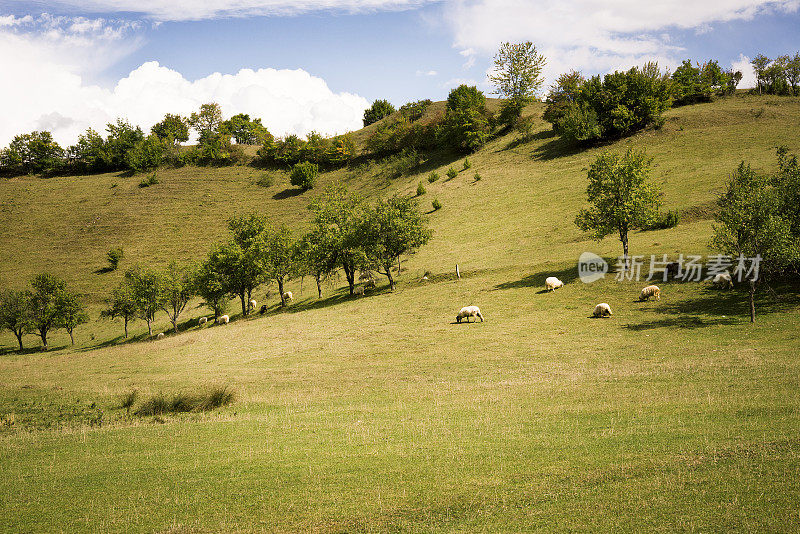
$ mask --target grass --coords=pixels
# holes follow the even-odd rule
[[[469,159],[488,178],[476,185],[469,175],[429,183],[429,194],[448,206],[429,215],[435,233],[431,243],[405,262],[397,291],[386,292],[384,280],[368,297],[348,298],[341,279],[332,282],[319,302],[313,282],[292,282],[296,301],[285,310],[277,309],[277,297],[255,296],[270,306],[269,313],[200,329],[188,325],[205,310],[190,309],[184,333],[155,342],[120,342],[121,324],[95,321],[77,331],[77,347],[15,354],[12,336],[0,338],[7,350],[0,359],[0,526],[3,531],[470,531],[798,531],[797,496],[800,492],[800,360],[800,288],[788,286],[758,293],[758,323],[749,325],[746,291],[714,291],[704,283],[662,283],[661,301],[637,302],[642,283],[605,280],[586,285],[577,280],[576,259],[586,249],[612,259],[621,253],[618,241],[591,242],[570,222],[583,204],[587,165],[601,148],[575,152],[540,128],[532,141],[508,148],[511,137],[497,139]],[[2,239],[0,264],[10,279],[51,267],[98,300],[117,274],[91,275],[111,245],[124,245],[127,262],[163,263],[170,257],[198,258],[225,233],[224,218],[254,208],[300,228],[307,217],[305,205],[318,191],[275,200],[282,186],[266,188],[253,183],[263,171],[240,168],[159,170],[162,183],[142,197],[113,198],[112,194],[137,195],[136,180],[112,175],[41,180],[22,178],[0,183],[3,211],[14,223]],[[790,134],[800,115],[800,100],[745,96],[670,111],[663,129],[646,132],[607,148],[646,147],[655,164],[653,178],[665,189],[664,209],[693,213],[674,228],[631,235],[633,254],[706,253],[711,226],[708,208],[725,176],[743,159],[762,169],[772,168],[775,145],[800,141]],[[368,196],[412,193],[433,170],[443,174],[455,161],[442,160],[439,166],[385,181],[378,166],[320,175],[321,183],[341,179]],[[136,389],[132,412],[165,391],[164,405],[189,405],[188,395],[221,381],[236,389],[236,401],[212,410],[130,418],[121,398]],[[69,223],[82,215],[62,207],[55,197],[85,200],[87,220],[119,213],[120,228],[97,227],[93,236]],[[486,322],[453,324],[459,307],[478,303]],[[615,315],[607,320],[589,319],[595,303],[609,302]],[[543,292],[544,279],[553,274],[566,283],[556,292]],[[19,211],[36,204],[38,221],[26,221]],[[127,204],[146,203],[145,217]],[[67,250],[48,247],[57,235]],[[132,334],[141,338],[143,324],[133,323]],[[11,259],[12,244],[23,262]]]

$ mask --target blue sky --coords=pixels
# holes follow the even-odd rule
[[[592,0],[562,0],[558,3],[533,0],[219,0],[203,4],[189,0],[62,0],[58,2],[5,1],[0,7],[0,66],[7,75],[0,79],[0,96],[7,105],[0,128],[0,145],[5,145],[13,134],[44,128],[52,130],[59,141],[67,145],[89,126],[102,131],[105,123],[120,115],[147,128],[167,112],[189,113],[205,101],[219,101],[227,115],[242,111],[261,117],[275,135],[316,130],[331,134],[358,128],[363,110],[375,98],[387,98],[396,105],[421,98],[442,99],[460,82],[475,84],[488,93],[486,73],[499,42],[531,40],[548,57],[547,80],[573,67],[587,74],[602,73],[656,59],[664,67],[675,67],[683,58],[719,60],[722,66],[745,70],[745,85],[752,78],[746,65],[759,52],[771,57],[800,50],[800,14],[797,0],[669,0],[648,4],[635,0],[600,2]]]

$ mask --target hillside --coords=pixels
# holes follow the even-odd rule
[[[97,273],[107,248],[125,247],[124,267],[139,262],[161,266],[172,257],[199,261],[213,243],[225,238],[227,217],[256,210],[302,231],[308,202],[327,184],[338,180],[372,198],[411,191],[435,169],[441,176],[420,200],[425,208],[437,197],[444,207],[430,215],[434,239],[405,262],[398,289],[354,300],[344,295],[342,279],[334,282],[318,302],[310,281],[290,283],[297,301],[286,310],[188,331],[159,341],[120,343],[121,324],[97,320],[76,330],[76,349],[56,335],[49,353],[12,354],[13,336],[0,336],[0,422],[0,456],[0,531],[125,530],[140,532],[297,531],[673,531],[740,530],[796,531],[800,472],[800,378],[800,288],[782,286],[759,295],[759,322],[748,324],[745,291],[712,291],[705,283],[667,283],[661,302],[635,302],[642,283],[607,280],[584,285],[577,280],[576,260],[587,249],[609,258],[621,254],[618,240],[590,241],[572,222],[585,200],[587,166],[601,149],[645,148],[654,161],[653,179],[664,188],[664,209],[680,209],[684,218],[676,228],[631,235],[632,254],[708,254],[712,204],[726,176],[744,159],[763,171],[774,168],[776,145],[800,153],[800,98],[740,96],[668,111],[666,125],[604,147],[578,151],[553,136],[540,120],[534,141],[517,145],[512,134],[495,140],[470,158],[473,167],[447,182],[447,167],[462,168],[463,159],[433,159],[410,175],[390,179],[377,162],[325,174],[313,191],[297,195],[282,173],[245,167],[160,170],[158,185],[139,189],[140,176],[24,177],[1,181],[0,286],[22,286],[33,273],[48,269],[90,296],[95,319],[105,292],[117,283],[120,273]],[[155,417],[127,416],[119,396],[134,389],[141,395],[198,391],[214,384],[227,385],[237,395],[233,404],[213,412]],[[454,314],[465,304],[480,304],[486,322],[454,325]],[[603,300],[615,310],[611,320],[589,320],[592,307]],[[544,277],[556,273],[567,285],[555,293],[542,292]],[[274,286],[256,293],[259,302],[276,303]],[[269,188],[255,184],[267,172],[276,180]],[[452,273],[457,262],[465,276],[458,282]],[[207,313],[193,307],[186,318]]]

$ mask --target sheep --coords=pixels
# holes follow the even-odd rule
[[[366,289],[373,289],[376,287],[374,279],[369,279],[364,282],[363,287]]]
[[[606,303],[599,303],[594,309],[593,313],[593,317],[607,317],[613,315],[610,306]]]
[[[459,312],[456,318],[457,323],[461,323],[461,319],[466,318],[468,323],[470,317],[479,317],[483,323],[484,319],[478,306],[464,306]]]
[[[354,295],[357,296],[363,296],[365,293],[365,287],[363,286],[359,286],[354,289]]]
[[[255,309],[257,306],[257,301],[254,299],[249,300],[250,310],[255,310]]]
[[[680,262],[669,262],[665,267],[665,278],[675,278],[678,276],[680,269]]]
[[[198,321],[198,325],[201,326],[207,323],[207,317],[200,317]]]
[[[556,277],[552,276],[545,279],[545,288],[550,291],[554,291],[556,289],[563,287],[563,282]]]
[[[644,301],[649,300],[651,297],[655,297],[656,300],[660,300],[660,288],[655,285],[649,285],[642,289],[639,300]]]
[[[284,301],[292,301],[293,299],[293,295],[291,291],[287,291],[283,293],[283,297]]]
[[[262,305],[259,313],[262,315],[266,313],[267,309],[267,305]]]
[[[229,316],[227,315],[223,315],[216,318],[216,322],[219,324],[228,324],[229,322]]]
[[[733,289],[733,283],[731,275],[727,272],[723,272],[715,275],[712,282],[715,287],[722,289]]]
[[[165,336],[166,335],[162,332],[156,336],[157,341],[158,340],[160,340],[164,338]]]

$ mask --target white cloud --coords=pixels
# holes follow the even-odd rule
[[[136,13],[159,21],[197,20],[226,17],[236,17],[266,15],[293,15],[316,11],[340,11],[350,13],[405,9],[413,8],[434,0],[212,0],[56,0],[53,4],[86,12],[105,13]],[[10,0],[11,3],[27,3],[27,0]]]
[[[86,83],[86,73],[99,71],[130,52],[140,41],[138,35],[129,35],[132,28],[100,19],[47,17],[38,20],[27,30],[0,28],[0,99],[6,103],[0,125],[0,146],[6,146],[14,135],[40,129],[50,130],[61,145],[72,144],[88,126],[103,132],[107,123],[123,117],[147,130],[166,113],[190,114],[203,103],[214,101],[220,104],[224,114],[246,113],[259,118],[276,136],[288,133],[304,134],[311,130],[332,134],[360,128],[363,112],[370,104],[358,95],[332,92],[324,81],[302,70],[244,69],[234,74],[215,73],[194,81],[187,80],[180,73],[153,62],[145,63],[109,88]]]
[[[738,71],[742,72],[743,77],[737,87],[740,88],[752,88],[756,86],[757,80],[754,69],[750,62],[750,58],[740,53],[739,60],[731,62],[731,67],[734,72]]]
[[[431,70],[425,71],[421,70],[417,70],[416,72],[416,76],[435,76],[439,73],[435,70]]]
[[[462,55],[468,56],[475,51],[488,55],[496,51],[501,42],[532,40],[549,61],[544,74],[549,81],[565,70],[576,69],[591,73],[623,68],[654,59],[662,66],[675,66],[681,49],[669,43],[669,31],[675,29],[693,29],[706,32],[712,23],[751,18],[766,11],[796,11],[800,5],[799,0],[666,0],[655,2],[643,2],[639,0],[621,0],[599,3],[594,0],[561,0],[557,2],[546,0],[453,0],[446,5],[444,19],[450,21],[454,36],[454,46],[463,50]]]

